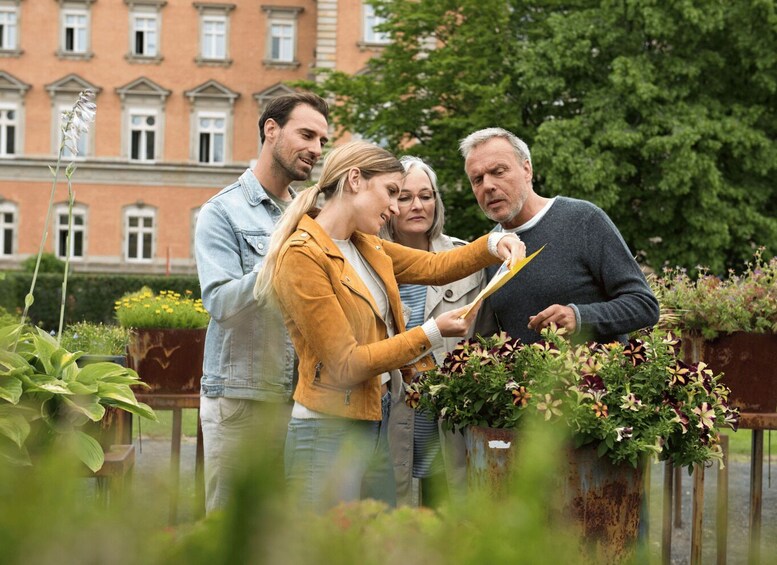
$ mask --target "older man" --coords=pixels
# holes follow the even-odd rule
[[[577,339],[604,342],[624,340],[629,332],[656,324],[660,308],[639,267],[616,227],[603,211],[589,202],[565,197],[545,198],[535,192],[532,185],[533,171],[529,148],[520,138],[502,128],[489,128],[474,132],[460,142],[460,149],[465,161],[465,170],[479,205],[488,217],[499,224],[495,230],[517,233],[525,243],[528,255],[546,244],[545,249],[518,275],[486,301],[475,328],[476,332],[486,335],[501,330],[528,343],[540,339],[540,330],[553,323],[565,328]]]
[[[251,433],[255,449],[264,450],[268,460],[282,461],[283,447],[290,408],[293,366],[293,352],[280,315],[269,308],[260,309],[253,297],[253,286],[269,246],[272,230],[293,197],[289,183],[308,179],[328,139],[328,108],[324,99],[309,93],[297,93],[272,99],[266,107],[259,121],[262,148],[255,168],[246,170],[238,180],[222,190],[202,207],[198,218],[195,239],[196,258],[204,305],[212,317],[207,331],[201,391],[201,418],[204,443],[207,511],[223,506],[229,495],[231,477],[241,465],[239,446],[244,436]]]

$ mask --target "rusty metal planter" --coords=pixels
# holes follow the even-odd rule
[[[152,387],[143,394],[199,394],[202,371],[205,329],[134,329],[128,348],[128,366],[136,371],[143,382]]]
[[[744,332],[735,332],[712,340],[690,339],[689,361],[704,361],[715,373],[724,372],[723,382],[731,389],[730,402],[744,413],[777,413],[777,334],[760,334]]]
[[[555,510],[562,519],[568,520],[580,531],[583,548],[591,562],[610,563],[625,561],[633,558],[640,524],[641,503],[644,489],[643,481],[644,465],[635,468],[628,464],[615,465],[607,456],[598,458],[595,447],[586,447],[565,449],[566,459],[559,475],[558,490],[562,497]],[[516,442],[516,430],[506,429],[469,427],[464,432],[467,455],[467,476],[470,489],[484,489],[496,497],[509,488],[512,459],[521,447]]]
[[[639,529],[643,486],[644,464],[635,468],[627,463],[615,464],[606,456],[598,457],[595,447],[586,446],[576,449],[568,449],[566,479],[563,491],[563,515],[569,517],[581,530],[588,556],[598,563],[622,562],[633,558]]]
[[[516,432],[512,429],[488,428],[470,426],[464,429],[464,438],[466,451],[467,471],[467,480],[469,487],[475,490],[484,489],[493,494],[498,495],[506,490],[508,485]]]

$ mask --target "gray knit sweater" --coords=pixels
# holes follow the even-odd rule
[[[548,211],[535,226],[518,234],[525,243],[528,255],[546,244],[545,249],[515,277],[486,301],[477,321],[476,332],[486,336],[500,330],[529,343],[539,340],[540,334],[527,328],[529,318],[552,304],[569,305],[576,309],[578,318],[578,339],[605,342],[625,339],[628,332],[656,324],[659,313],[658,303],[650,289],[643,274],[614,224],[601,209],[585,201],[558,196]],[[494,274],[496,266],[488,270],[488,280]]]

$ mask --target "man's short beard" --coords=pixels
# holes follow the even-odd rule
[[[273,153],[273,166],[282,170],[287,177],[294,181],[302,181],[307,180],[311,177],[312,169],[307,173],[295,168],[283,159],[277,146],[275,147]]]

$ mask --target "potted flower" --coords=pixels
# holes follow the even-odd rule
[[[167,289],[156,293],[144,286],[140,291],[126,294],[114,304],[119,326],[132,329],[128,350],[128,365],[137,371],[150,388],[152,394],[197,394],[202,370],[205,330],[209,321],[209,316],[200,299],[194,299],[191,290],[181,294]]]
[[[61,339],[62,346],[71,351],[85,352],[78,360],[79,367],[94,362],[107,361],[126,366],[126,352],[130,337],[130,331],[126,328],[116,325],[108,325],[100,323],[84,322],[78,322],[67,326],[63,332]]]
[[[34,455],[52,446],[68,449],[93,472],[99,470],[104,460],[103,446],[86,430],[89,424],[103,420],[107,409],[112,407],[153,420],[157,417],[148,406],[137,401],[131,386],[142,385],[135,371],[111,362],[101,362],[82,367],[77,364],[81,352],[71,352],[60,345],[55,337],[40,329],[16,324],[0,328],[0,459],[19,465],[31,465]]]
[[[701,267],[698,277],[692,278],[683,269],[666,269],[662,277],[654,279],[653,286],[663,308],[674,314],[677,329],[682,330],[687,346],[687,356],[694,361],[703,359],[716,372],[724,372],[726,384],[731,388],[731,402],[744,412],[767,413],[777,412],[777,388],[773,384],[777,378],[777,273],[777,256],[767,260],[763,257],[764,249],[760,247],[742,274],[731,272],[722,280]]]
[[[495,450],[499,456],[516,451],[514,430],[520,428],[525,419],[533,416],[567,431],[570,438],[565,477],[560,489],[565,492],[564,513],[579,519],[587,538],[599,540],[606,556],[619,559],[629,552],[637,533],[642,485],[642,468],[647,456],[671,460],[675,466],[689,466],[722,459],[718,430],[727,425],[736,429],[739,413],[727,405],[728,390],[704,363],[687,365],[677,356],[681,342],[669,333],[655,329],[624,344],[575,344],[565,338],[562,331],[552,327],[542,332],[542,341],[525,345],[502,334],[486,338],[477,337],[462,343],[448,355],[441,367],[417,378],[409,387],[408,402],[439,415],[446,427],[464,430],[468,449],[468,475],[475,485],[493,481],[493,465],[483,455],[492,447],[512,448]],[[606,500],[607,508],[597,508],[592,504]]]

